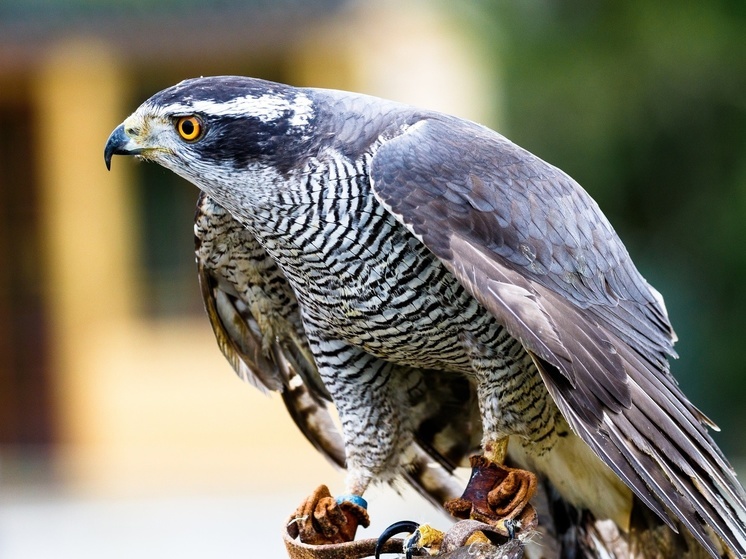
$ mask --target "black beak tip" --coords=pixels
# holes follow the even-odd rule
[[[119,154],[123,155],[132,154],[133,152],[125,149],[124,147],[129,141],[129,139],[125,132],[123,125],[119,125],[111,134],[108,139],[104,151],[104,159],[107,169],[110,170],[112,157]]]

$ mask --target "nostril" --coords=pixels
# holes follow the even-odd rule
[[[125,129],[125,133],[130,137],[139,135],[140,133],[140,129],[135,127],[130,127]]]

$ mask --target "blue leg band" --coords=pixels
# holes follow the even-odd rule
[[[366,500],[361,497],[357,495],[341,495],[336,498],[336,502],[339,504],[346,501],[361,507],[367,510],[368,505]]]

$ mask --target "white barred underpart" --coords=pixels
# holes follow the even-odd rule
[[[174,114],[194,112],[199,112],[217,116],[232,116],[237,117],[251,115],[264,122],[270,122],[287,117],[288,112],[294,113],[288,119],[291,126],[306,126],[314,115],[313,103],[309,97],[302,93],[298,93],[292,100],[271,94],[264,94],[258,97],[248,95],[221,102],[210,100],[197,100],[188,104],[174,104],[165,108],[165,112]]]

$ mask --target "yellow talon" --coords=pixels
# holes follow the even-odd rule
[[[492,545],[492,543],[488,537],[481,531],[477,531],[472,534],[466,541],[463,546],[469,546],[473,544],[478,544],[476,543],[483,544]]]
[[[499,465],[503,465],[507,456],[508,450],[509,437],[505,437],[496,441],[488,441],[484,446],[484,457],[493,462]]]
[[[444,537],[444,533],[427,524],[419,526],[412,535],[406,538],[404,542],[404,548],[411,556],[411,550],[416,549],[420,550],[425,549],[431,557],[438,555]]]

